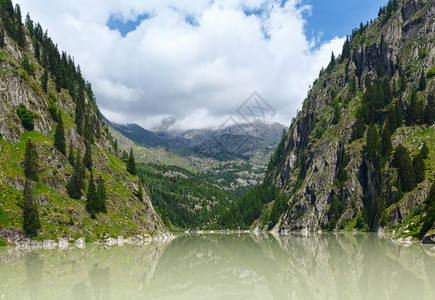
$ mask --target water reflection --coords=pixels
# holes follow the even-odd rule
[[[8,299],[192,299],[435,299],[435,258],[433,249],[416,244],[409,246],[400,245],[385,239],[379,239],[374,235],[331,235],[311,237],[290,236],[285,238],[226,235],[181,236],[170,243],[157,245],[113,247],[107,249],[99,246],[89,246],[85,249],[75,249],[67,251],[52,250],[23,253],[13,249],[0,249],[0,297]]]

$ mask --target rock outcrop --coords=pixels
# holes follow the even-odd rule
[[[64,237],[76,240],[84,236],[96,239],[105,234],[117,237],[119,235],[161,235],[167,232],[167,228],[152,206],[148,194],[138,195],[140,181],[138,177],[130,175],[114,150],[113,141],[98,109],[89,84],[81,76],[79,68],[75,69],[74,61],[64,53],[57,55],[68,61],[67,65],[74,68],[78,83],[69,84],[68,89],[64,88],[58,79],[65,75],[54,75],[52,70],[48,71],[47,90],[45,91],[42,83],[45,71],[44,59],[54,59],[55,54],[47,53],[51,41],[47,36],[42,43],[25,29],[26,39],[25,47],[20,47],[16,41],[10,37],[4,26],[0,20],[0,28],[4,35],[4,44],[0,50],[0,236],[13,242],[22,240],[22,194],[25,180],[23,166],[25,143],[29,138],[36,146],[39,158],[39,181],[33,184],[34,201],[37,205],[42,225],[38,235],[53,239]],[[105,181],[107,198],[107,213],[98,213],[93,219],[85,209],[86,199],[84,189],[82,199],[74,200],[68,196],[66,185],[73,171],[68,158],[54,147],[54,132],[57,125],[56,119],[53,115],[61,112],[65,130],[65,137],[68,155],[71,151],[83,157],[85,151],[86,133],[79,133],[75,120],[79,85],[85,86],[84,103],[86,112],[84,126],[89,126],[92,138],[91,148],[93,165],[92,170],[95,178],[101,176]],[[26,129],[16,111],[21,104],[33,114],[34,131]],[[86,171],[84,181],[88,184],[90,172]],[[35,48],[38,44],[39,58],[35,57]]]
[[[359,221],[367,218],[367,207],[373,207],[381,203],[385,207],[377,209],[383,212],[374,222],[372,230],[384,226],[390,227],[399,225],[413,217],[422,214],[423,202],[427,195],[434,177],[433,163],[435,154],[432,141],[435,135],[434,124],[401,125],[391,137],[393,148],[401,142],[415,157],[424,142],[429,146],[429,155],[426,161],[426,177],[415,189],[401,196],[397,183],[397,169],[392,166],[392,154],[383,162],[384,166],[380,171],[377,164],[364,156],[366,137],[351,139],[358,109],[363,105],[363,96],[369,84],[381,78],[387,78],[395,101],[399,102],[405,120],[410,110],[410,96],[415,90],[422,107],[428,103],[428,99],[435,91],[435,78],[425,74],[435,65],[435,1],[398,1],[398,7],[389,14],[384,13],[376,20],[354,32],[346,53],[339,56],[323,71],[310,90],[301,110],[291,125],[285,140],[284,149],[279,155],[279,162],[269,169],[264,180],[279,187],[289,196],[287,208],[272,231],[282,233],[296,231],[315,232],[326,229],[356,228]],[[388,113],[388,106],[377,112],[374,122],[380,133]],[[423,90],[418,86],[423,75],[427,84]],[[338,120],[334,120],[336,108],[341,112]]]

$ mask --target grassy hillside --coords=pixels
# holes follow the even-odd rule
[[[94,239],[110,236],[141,234],[155,235],[164,232],[168,229],[155,212],[146,192],[140,197],[137,192],[141,184],[139,178],[128,173],[125,165],[113,150],[113,141],[97,107],[90,83],[82,77],[79,66],[76,66],[72,58],[64,52],[60,53],[53,41],[45,35],[40,25],[27,18],[25,24],[21,24],[19,5],[13,10],[8,9],[13,5],[10,1],[1,1],[0,8],[2,15],[0,26],[0,207],[0,237],[11,240],[24,236],[23,225],[23,190],[25,185],[24,160],[26,144],[29,139],[35,146],[38,157],[36,171],[39,177],[37,181],[28,180],[32,189],[33,201],[39,215],[41,226],[36,239],[67,237],[76,239],[83,236]],[[91,171],[94,178],[102,177],[106,191],[105,199],[107,212],[99,212],[93,217],[86,208],[87,195]],[[79,192],[82,196],[77,199],[72,199],[67,188],[74,169],[70,159],[71,153],[74,158],[86,156],[86,145],[88,146],[92,167],[83,170],[84,184]],[[66,150],[63,154],[55,145],[54,133],[61,117],[63,122]]]

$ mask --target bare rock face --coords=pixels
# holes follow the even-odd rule
[[[35,144],[39,159],[38,164],[39,181],[32,184],[34,201],[38,207],[42,227],[39,234],[51,238],[78,236],[96,237],[95,229],[104,227],[103,232],[113,235],[149,234],[159,236],[169,231],[154,209],[146,192],[142,200],[137,197],[139,178],[129,175],[124,164],[118,158],[113,149],[113,143],[92,96],[88,91],[84,93],[86,107],[85,118],[91,123],[93,140],[92,147],[93,174],[95,178],[102,177],[106,185],[107,201],[107,213],[99,213],[93,220],[86,210],[86,191],[82,191],[82,199],[74,200],[69,197],[67,191],[67,184],[73,172],[73,167],[66,156],[54,148],[54,130],[57,125],[53,112],[53,106],[56,111],[61,111],[65,129],[65,137],[68,155],[71,150],[69,146],[72,144],[74,153],[83,157],[85,150],[85,134],[79,134],[75,122],[77,95],[71,95],[68,89],[56,89],[55,77],[49,71],[48,92],[43,91],[41,81],[44,68],[34,56],[34,42],[28,34],[26,49],[20,48],[6,33],[0,66],[0,182],[1,214],[5,213],[9,223],[0,225],[0,235],[12,241],[21,242],[22,210],[21,200],[25,182],[23,167],[25,143],[28,137]],[[34,130],[27,132],[16,110],[21,104],[34,114]],[[34,68],[34,74],[28,74],[23,67],[23,60],[25,56]],[[89,184],[90,172],[86,170],[85,185]]]
[[[338,57],[333,70],[327,70],[316,80],[286,137],[284,149],[279,162],[265,177],[267,181],[283,189],[289,197],[289,208],[280,218],[273,231],[283,233],[298,231],[316,232],[320,229],[331,229],[333,215],[331,208],[333,200],[345,199],[344,206],[334,228],[341,228],[362,214],[366,203],[376,203],[378,194],[385,195],[385,212],[388,226],[394,226],[403,222],[410,214],[411,209],[422,204],[428,193],[432,179],[428,178],[413,191],[405,194],[399,202],[392,204],[398,192],[395,175],[396,170],[388,161],[383,171],[382,178],[375,177],[376,166],[371,162],[364,159],[362,154],[365,138],[360,141],[350,142],[356,111],[362,102],[362,94],[365,90],[367,81],[378,79],[378,72],[383,72],[390,80],[391,90],[397,89],[397,82],[406,72],[407,88],[403,93],[394,95],[402,102],[402,109],[406,116],[411,92],[418,84],[421,72],[425,73],[435,63],[435,51],[433,45],[433,38],[435,34],[435,1],[409,0],[399,2],[399,8],[388,18],[382,17],[372,23],[351,42],[351,50],[348,58]],[[413,149],[419,146],[416,134],[427,127],[401,127],[392,137],[394,147],[399,143],[409,143],[410,137],[415,137],[408,146]],[[338,124],[333,123],[333,102],[337,102],[343,113]],[[422,101],[434,90],[435,81],[429,80],[425,91],[421,93]],[[350,83],[353,79],[360,93],[350,94]],[[338,173],[344,170],[347,180],[338,181]],[[419,64],[419,69],[410,67],[416,60]],[[421,49],[426,49],[425,54],[421,54]],[[347,163],[341,165],[346,157]]]
[[[426,244],[435,244],[435,233],[427,233],[429,234],[425,234],[421,242],[421,243]]]

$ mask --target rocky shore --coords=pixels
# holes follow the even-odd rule
[[[57,248],[61,249],[76,248],[84,248],[86,243],[86,238],[82,237],[75,239],[71,237],[63,237],[56,240],[49,239],[40,241],[31,239],[25,236],[22,231],[11,229],[5,229],[0,232],[0,238],[4,239],[9,244],[21,249],[35,250],[40,249],[53,249]],[[158,242],[162,243],[169,242],[177,237],[171,233],[167,232],[151,236],[146,234],[140,235],[141,234],[130,236],[125,238],[122,236],[115,237],[105,236],[99,241],[95,241],[95,243],[111,246],[116,245],[121,246],[125,244],[134,244],[139,245],[148,244],[154,242]]]

